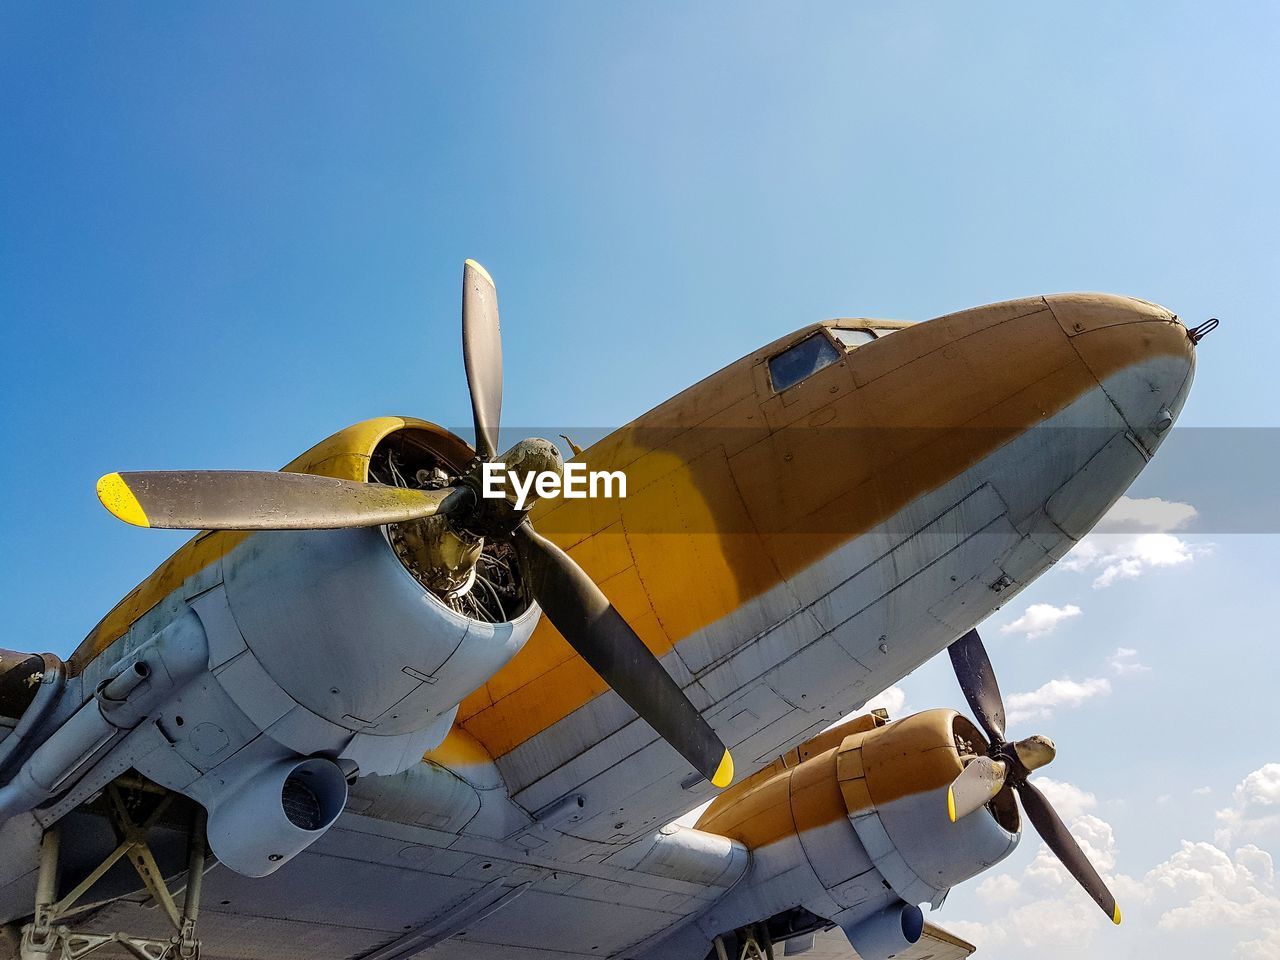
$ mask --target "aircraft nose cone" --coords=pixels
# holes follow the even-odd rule
[[[1195,347],[1181,321],[1168,309],[1140,299],[1107,294],[1064,294],[1045,297],[1048,305],[1071,343],[1128,425],[1135,439],[1152,455],[1183,407],[1194,374]]]

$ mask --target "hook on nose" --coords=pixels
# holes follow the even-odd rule
[[[1210,318],[1210,319],[1187,331],[1189,337],[1193,344],[1198,344],[1202,339],[1219,326],[1220,322],[1219,318]]]

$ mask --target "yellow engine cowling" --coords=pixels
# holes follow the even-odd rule
[[[1020,817],[1013,799],[1006,793],[981,813],[951,824],[947,811],[946,788],[963,769],[962,752],[983,752],[987,744],[973,724],[953,710],[931,710],[883,725],[871,717],[860,717],[809,741],[718,798],[699,821],[697,828],[743,841],[753,852],[755,882],[765,888],[769,877],[793,871],[795,861],[807,862],[824,896],[805,906],[816,914],[832,919],[884,904],[886,896],[913,904],[939,901],[949,888],[982,872],[1011,853],[1020,838]]]

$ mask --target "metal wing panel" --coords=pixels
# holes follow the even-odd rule
[[[976,951],[976,947],[936,926],[926,923],[921,939],[913,946],[895,955],[895,960],[964,960]],[[838,926],[815,935],[813,948],[801,954],[807,960],[860,960],[859,956],[850,945],[843,931]],[[795,955],[789,951],[788,956]]]

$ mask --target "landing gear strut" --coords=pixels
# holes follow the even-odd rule
[[[713,942],[716,960],[774,960],[773,943],[765,924],[755,924],[738,930],[731,934],[717,936]]]
[[[107,787],[108,813],[122,840],[91,873],[59,900],[57,896],[59,853],[62,832],[56,823],[43,833],[33,921],[22,928],[20,960],[78,960],[109,944],[118,944],[140,960],[200,960],[200,941],[195,937],[206,854],[206,817],[204,809],[196,804],[189,831],[186,888],[180,911],[147,842],[147,834],[168,808],[173,795],[167,795],[143,821],[135,822],[116,783]],[[58,922],[77,912],[77,903],[120,859],[127,858],[174,928],[175,934],[167,939],[137,937],[122,932],[103,934],[76,931]]]

